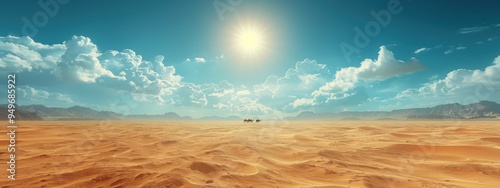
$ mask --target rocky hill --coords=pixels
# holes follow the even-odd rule
[[[424,108],[416,108],[387,111],[356,112],[325,113],[303,112],[295,117],[291,117],[287,119],[299,119],[303,120],[318,119],[380,119],[466,119],[489,118],[500,118],[500,104],[489,101],[483,101],[467,105],[462,105],[457,103],[440,105],[434,107]]]
[[[51,107],[47,107],[43,105],[29,105],[27,106],[20,106],[17,108],[23,111],[35,113],[44,119],[49,120],[78,120],[83,119],[81,120],[88,119],[120,119],[122,115],[113,112],[107,111],[99,111],[88,108],[87,107],[75,106],[69,108]]]
[[[41,117],[36,113],[28,111],[20,110],[21,109],[16,109],[15,113],[14,111],[15,119],[16,121],[21,120],[42,120],[42,117]],[[9,114],[7,110],[8,110],[7,105],[2,105],[0,108],[0,120],[5,121],[3,120],[8,120],[8,114]]]

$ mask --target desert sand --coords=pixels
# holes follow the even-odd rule
[[[266,121],[259,123],[249,123],[226,121],[193,121],[175,122],[163,121],[27,121],[18,123],[16,181],[8,180],[6,170],[0,179],[1,187],[176,187],[321,187],[325,188],[362,187],[400,188],[405,187],[476,187],[492,188],[500,186],[500,121],[453,121]],[[7,168],[7,136],[0,136],[1,153],[2,167]]]

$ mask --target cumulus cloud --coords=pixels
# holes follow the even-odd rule
[[[234,93],[234,85],[225,80],[224,80],[217,84],[206,84],[202,85],[203,89],[203,91],[209,93],[208,96],[219,98],[229,95]]]
[[[47,45],[35,42],[29,37],[22,37],[9,36],[5,37],[0,37],[0,67],[3,71],[12,72],[31,71],[35,69],[52,69],[57,63],[61,58],[62,54],[66,51],[66,46],[61,44]]]
[[[170,94],[175,90],[181,86],[182,77],[176,74],[175,68],[172,66],[165,66],[163,62],[164,58],[163,56],[156,56],[153,61],[149,61],[143,60],[142,56],[136,54],[133,50],[127,49],[121,52],[113,51],[106,51],[99,59],[103,64],[106,69],[111,71],[114,77],[101,78],[99,83],[108,87],[130,92],[154,95],[152,97],[161,95]]]
[[[61,57],[61,61],[56,66],[53,72],[54,75],[60,79],[65,80],[72,81],[91,82],[95,82],[96,79],[103,76],[114,77],[112,72],[102,67],[100,62],[98,58],[101,55],[98,52],[97,46],[91,42],[90,38],[81,36],[73,36],[71,40],[65,42],[66,49],[65,53]]]
[[[202,91],[201,86],[190,83],[186,83],[179,87],[173,95],[173,99],[176,105],[181,106],[203,107],[205,107],[208,103],[206,96],[206,94]]]
[[[66,41],[61,44],[47,45],[35,42],[29,37],[17,37],[9,36],[7,37],[0,37],[0,67],[2,67],[2,71],[16,72],[29,71],[45,71],[48,75],[49,79],[51,75],[60,80],[76,83],[93,83],[110,88],[147,96],[146,99],[150,99],[154,102],[162,102],[160,95],[168,95],[181,86],[181,76],[175,74],[175,68],[172,66],[166,66],[163,62],[164,56],[156,56],[152,61],[143,60],[142,56],[137,54],[133,50],[127,49],[120,52],[113,50],[109,50],[101,53],[96,45],[92,42],[90,38],[82,36],[73,36],[70,40]]]
[[[283,77],[274,75],[268,77],[264,83],[255,85],[253,87],[255,93],[258,97],[257,100],[259,103],[268,104],[280,110],[288,111],[290,103],[300,98],[310,97],[311,92],[323,85],[331,77],[331,73],[325,64],[320,64],[313,60],[305,59],[305,60],[297,62],[294,67],[287,70]]]
[[[273,75],[269,76],[264,83],[260,84],[254,86],[255,91],[260,94],[265,95],[265,94],[273,96],[286,94],[295,95],[295,96],[304,94],[304,91],[311,91],[323,84],[327,80],[330,75],[330,72],[327,68],[325,64],[320,64],[313,60],[306,59],[296,63],[294,68],[291,68],[286,71],[285,75],[281,77]]]
[[[159,105],[167,104],[178,106],[219,109],[236,113],[247,113],[256,114],[279,113],[273,108],[259,102],[254,92],[243,87],[234,88],[234,85],[225,80],[217,83],[196,84],[182,81],[182,77],[176,74],[175,67],[165,65],[163,56],[157,56],[151,60],[144,60],[142,56],[129,49],[120,51],[112,50],[101,52],[95,44],[89,38],[82,36],[75,36],[61,44],[47,45],[35,42],[29,37],[10,37],[0,37],[0,65],[3,70],[18,72],[39,70],[44,71],[48,78],[54,78],[76,84],[98,85],[117,93],[129,93],[132,101],[149,102]],[[51,93],[47,91],[35,89],[31,87],[25,87],[18,90],[21,96],[38,101],[74,102],[68,95],[60,93]],[[290,69],[286,77],[293,77],[307,85],[311,85],[319,76],[302,74],[305,67]],[[193,61],[200,63],[206,62],[204,58],[194,58]],[[222,54],[219,58],[223,58]]]
[[[333,81],[328,82],[311,93],[312,98],[300,98],[294,101],[291,105],[295,108],[302,106],[311,106],[332,103],[337,103],[336,100],[346,99],[351,98],[359,94],[355,88],[359,85],[360,82],[369,82],[386,80],[390,78],[412,73],[424,69],[424,67],[417,59],[413,58],[409,61],[405,62],[396,59],[393,53],[384,46],[381,46],[376,60],[366,59],[362,61],[360,67],[348,67],[338,70],[335,74]]]
[[[277,109],[269,104],[265,104],[259,101],[259,96],[242,86],[236,87],[228,81],[224,80],[218,83],[207,83],[198,85],[191,83],[183,83],[181,87],[176,90],[173,94],[165,97],[168,100],[172,100],[175,105],[197,107],[207,109],[215,109],[237,115],[258,115],[260,116],[265,115],[275,117],[282,117],[281,112]]]
[[[381,46],[377,60],[368,59],[362,60],[360,67],[351,67],[343,68],[336,72],[335,76],[333,81],[327,83],[313,93],[313,96],[328,95],[333,99],[337,97],[340,92],[342,96],[346,94],[344,93],[353,88],[361,81],[382,81],[390,78],[412,73],[424,69],[424,67],[417,59],[413,58],[408,62],[404,62],[396,59],[394,55],[391,51],[387,50],[385,46]]]
[[[197,57],[196,59],[195,57],[195,62],[200,63],[205,63],[206,62],[204,58],[201,58]]]
[[[346,67],[332,73],[325,64],[321,64],[313,60],[307,59],[298,62],[282,74],[271,75],[262,83],[251,86],[234,85],[226,80],[216,83],[196,84],[182,81],[182,77],[176,74],[176,69],[166,64],[163,56],[157,56],[151,59],[146,59],[130,49],[101,51],[89,38],[81,36],[75,36],[61,44],[47,45],[35,42],[29,37],[9,37],[0,38],[0,67],[4,70],[17,72],[28,71],[41,71],[51,78],[66,81],[70,84],[82,84],[86,86],[95,86],[111,93],[127,93],[132,102],[147,102],[157,105],[171,105],[179,107],[191,107],[212,110],[218,109],[220,113],[281,117],[286,113],[293,113],[313,107],[320,110],[331,110],[333,105],[339,108],[343,108],[357,104],[369,98],[363,90],[363,84],[386,80],[390,78],[412,73],[424,69],[423,65],[415,59],[405,62],[396,59],[393,53],[382,46],[376,60],[366,59],[357,67]],[[58,93],[52,93],[30,87],[26,87],[20,90],[21,95],[40,101],[49,100],[64,102],[70,102],[74,101],[66,94]],[[206,63],[205,59],[200,57],[186,60],[198,63]],[[222,55],[215,59],[223,59]],[[106,96],[115,96],[111,94]]]
[[[295,108],[296,108],[300,106],[314,106],[315,104],[315,103],[314,99],[301,98],[296,100],[295,100],[292,105],[294,109]]]
[[[500,55],[494,60],[493,64],[487,67],[483,70],[474,70],[460,69],[454,70],[448,73],[445,78],[425,83],[422,87],[409,89],[402,91],[395,97],[399,99],[408,98],[433,98],[450,99],[450,97],[454,97],[458,99],[464,99],[472,97],[478,100],[486,100],[491,97],[495,91],[500,85]]]
[[[379,55],[377,60],[366,59],[362,62],[360,67],[355,69],[354,72],[359,78],[366,80],[385,80],[392,77],[398,76],[415,72],[420,71],[424,69],[424,67],[417,59],[413,58],[407,62],[395,59],[394,55],[391,51],[387,50],[385,46],[380,47]]]

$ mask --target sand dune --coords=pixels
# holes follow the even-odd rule
[[[15,182],[5,178],[0,180],[2,187],[226,187],[313,187],[317,188],[378,187],[382,188],[419,187],[497,187],[500,183],[500,121],[375,121],[371,122],[359,121],[316,122],[312,121],[290,121],[251,123],[229,122],[199,122],[195,121],[175,122],[133,121],[40,121],[19,123],[17,178]],[[6,137],[0,137],[0,145],[7,145]],[[0,151],[1,159],[7,159],[7,151]]]

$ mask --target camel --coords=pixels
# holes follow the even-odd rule
[[[252,119],[244,119],[243,122],[254,122],[254,120]],[[263,120],[259,119],[256,119],[255,122],[260,122]]]

